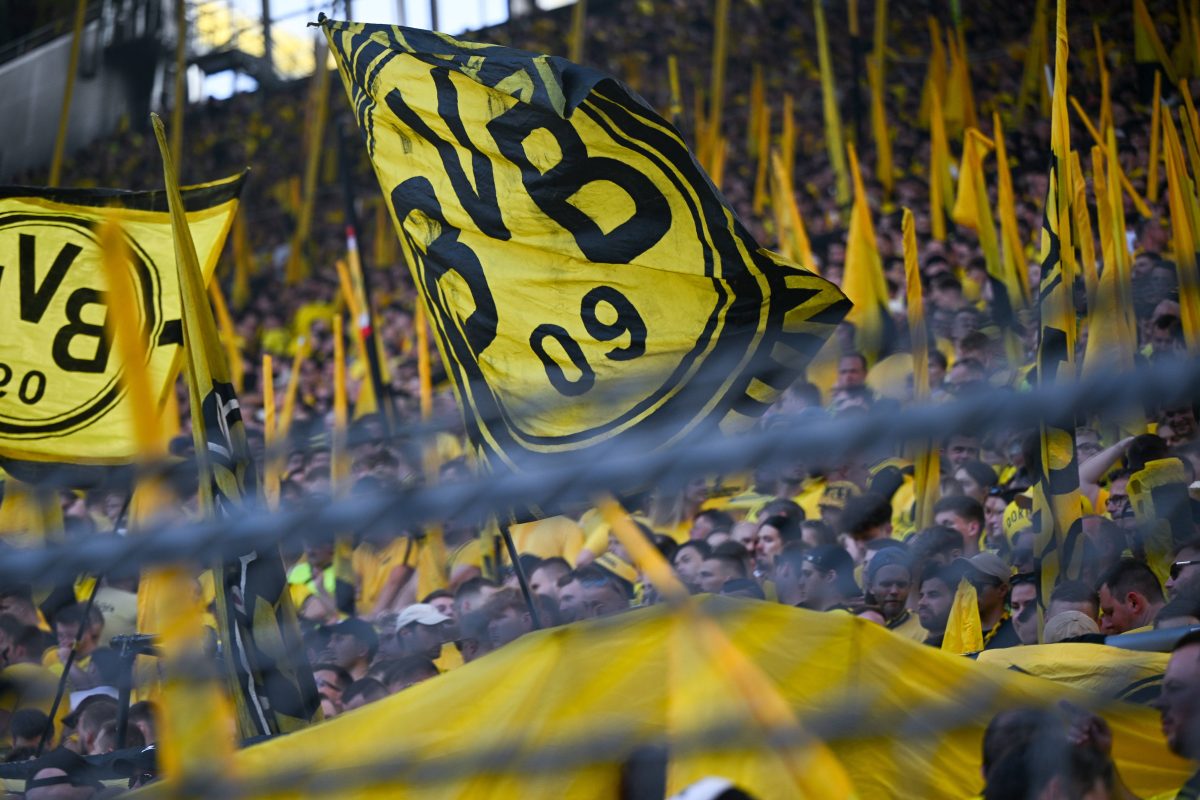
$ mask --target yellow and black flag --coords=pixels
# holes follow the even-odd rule
[[[110,303],[99,232],[106,218],[118,223],[131,258],[137,304],[120,312],[133,315],[147,345],[146,371],[152,395],[161,408],[180,368],[183,341],[180,292],[165,192],[0,187],[0,457],[27,461],[84,464],[125,464],[139,457],[132,405],[122,382],[126,366],[105,333],[106,318],[117,311]],[[199,281],[211,278],[235,213],[244,178],[239,176],[180,190],[198,256]]]
[[[244,738],[290,732],[306,726],[318,715],[319,703],[312,673],[305,657],[298,622],[289,596],[283,563],[278,548],[240,554],[215,569],[217,623],[240,735]],[[151,116],[163,161],[183,312],[182,325],[186,356],[185,367],[192,411],[192,428],[199,474],[199,497],[202,512],[219,517],[232,517],[257,491],[257,481],[238,402],[205,289],[176,180],[176,172],[160,118]]]
[[[759,247],[691,155],[677,130],[627,87],[606,75],[556,57],[461,41],[425,30],[321,20],[336,61],[441,352],[454,383],[472,440],[496,469],[547,468],[596,447],[634,439],[645,449],[749,423],[773,402],[846,314],[848,303],[835,286]]]
[[[1075,268],[1071,229],[1071,166],[1066,94],[1068,43],[1066,21],[1066,0],[1058,0],[1051,138],[1052,153],[1041,241],[1041,279],[1039,290],[1041,325],[1037,357],[1037,379],[1041,387],[1075,379],[1076,318],[1074,303]],[[1041,565],[1042,597],[1049,597],[1057,580],[1079,578],[1083,557],[1083,548],[1078,469],[1075,444],[1075,418],[1069,415],[1047,418],[1041,422],[1041,480],[1035,488],[1034,527],[1038,533],[1037,548]]]

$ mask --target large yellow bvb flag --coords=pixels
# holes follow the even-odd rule
[[[0,187],[0,457],[33,461],[108,464],[130,461],[139,454],[133,433],[133,412],[121,382],[123,366],[104,329],[107,314],[133,314],[145,339],[148,358],[147,370],[152,394],[161,403],[179,369],[183,342],[180,293],[166,193]],[[244,177],[236,176],[212,183],[183,189],[183,198],[205,282],[212,275],[236,209]],[[99,234],[103,221],[110,216],[120,224],[128,248],[137,301],[131,308],[113,308],[109,302]]]
[[[834,285],[759,248],[692,156],[676,130],[618,80],[567,61],[408,28],[322,20],[401,242],[475,444],[499,468],[522,469],[640,433],[639,448],[653,448],[717,426],[727,430],[756,417],[790,383],[844,315],[849,305]]]

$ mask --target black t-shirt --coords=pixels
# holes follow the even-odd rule
[[[984,650],[990,650],[1018,646],[1022,644],[1014,628],[1011,618],[1006,618],[996,631],[994,635],[985,643]]]

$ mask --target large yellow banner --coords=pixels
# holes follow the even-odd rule
[[[183,343],[180,297],[170,220],[164,192],[0,188],[0,456],[31,461],[106,464],[126,462],[138,455],[129,408],[121,382],[122,365],[104,330],[107,314],[132,314],[146,338],[151,389],[161,401],[178,371]],[[235,211],[243,179],[242,175],[184,190],[188,219],[207,282],[214,269]],[[113,308],[108,301],[98,232],[109,216],[119,220],[128,248],[138,302],[131,308]]]
[[[693,433],[736,427],[762,412],[791,381],[844,315],[849,305],[834,285],[759,248],[690,153],[677,131],[646,103],[613,78],[555,57],[466,42],[428,31],[322,20],[393,220],[475,443],[494,464],[516,470],[635,434],[643,448],[657,447]]]

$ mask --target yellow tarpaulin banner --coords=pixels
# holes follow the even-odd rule
[[[725,777],[761,800],[802,798],[743,707],[728,702],[733,690],[694,647],[683,647],[688,616],[658,606],[615,617],[533,633],[479,660],[319,726],[242,750],[236,757],[236,773],[250,784],[269,782],[276,796],[313,797],[333,789],[340,798],[506,798],[567,800],[616,797],[621,762],[648,741],[669,746],[668,794],[712,774]],[[820,613],[760,602],[710,597],[700,602],[739,653],[749,660],[792,708],[802,731],[829,730],[824,742],[861,798],[961,798],[979,794],[982,730],[998,711],[1029,705],[1054,708],[1062,698],[1083,707],[1099,699],[1084,690],[931,649],[844,613]],[[1117,701],[1102,710],[1114,733],[1114,755],[1123,778],[1139,797],[1178,789],[1192,772],[1189,763],[1168,754],[1156,711]],[[167,796],[172,786],[151,786],[146,796]],[[680,708],[714,709],[714,713],[680,713]]]
[[[1145,704],[1159,695],[1169,654],[1128,650],[1097,644],[1073,643],[1053,644],[1000,648],[979,653],[976,659],[981,663],[992,664],[1071,686],[1105,697]]]
[[[742,426],[772,403],[841,320],[848,305],[834,285],[759,248],[701,169],[676,130],[618,80],[559,58],[473,43],[413,28],[322,21],[359,124],[447,370],[452,375],[472,440],[499,469],[551,468],[553,459],[634,435],[645,450],[699,431]]]
[[[117,311],[110,306],[98,235],[102,221],[109,216],[119,223],[133,260],[138,304],[121,312],[135,315],[149,348],[148,374],[151,391],[161,404],[179,368],[182,350],[181,304],[170,221],[164,192],[12,188],[0,188],[0,347],[0,456],[23,460],[102,464],[128,462],[137,456],[132,409],[121,384],[122,361],[104,334],[105,317]],[[239,176],[182,190],[204,282],[211,278],[235,212],[244,178]]]

